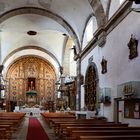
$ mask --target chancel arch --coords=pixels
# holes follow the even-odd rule
[[[16,105],[21,106],[26,104],[27,106],[31,107],[35,105],[40,105],[45,106],[45,104],[46,102],[51,100],[52,101],[54,100],[55,86],[54,82],[55,84],[56,76],[55,71],[52,65],[48,62],[42,59],[35,56],[25,56],[15,61],[9,68],[6,75],[6,78],[8,82],[9,87],[6,95],[6,99],[8,103],[8,110],[12,109],[11,107],[13,103],[13,101]]]
[[[93,63],[90,63],[88,67],[86,72],[85,83],[85,104],[86,108],[90,111],[94,111],[96,109],[97,105],[98,95],[97,97],[98,90],[97,92],[98,86],[98,78],[97,69],[95,63],[91,62]]]

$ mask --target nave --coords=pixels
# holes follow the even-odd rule
[[[140,127],[138,126],[133,126],[128,123],[124,123],[109,121],[104,117],[96,115],[87,119],[88,118],[79,118],[76,114],[76,112],[55,112],[57,113],[51,112],[44,112],[40,114],[42,115],[42,116],[49,127],[49,128],[53,129],[55,136],[54,138],[60,140],[118,140],[122,139],[127,140],[139,140],[140,138],[140,134],[139,136],[140,131]]]
[[[7,113],[1,113],[0,115],[0,119],[3,119],[0,123],[0,139],[3,140],[37,140],[41,139],[42,140],[111,140],[116,140],[120,139],[129,140],[139,140],[140,138],[140,127],[138,126],[131,126],[130,124],[126,123],[115,122],[111,122],[104,118],[103,117],[95,116],[88,119],[84,118],[77,118],[73,112],[43,112],[37,115],[33,114],[27,115],[29,114],[21,113],[14,113],[11,112]]]
[[[89,140],[94,138],[82,136],[85,135],[90,135],[94,133],[102,136],[96,140],[102,139],[103,140],[114,139],[114,136],[119,135],[127,134],[126,138],[115,137],[123,140],[128,137],[133,140],[139,139],[140,115],[140,40],[140,4],[139,0],[48,0],[0,0],[0,139],[27,140],[28,130],[30,120],[36,123],[42,129],[37,120],[42,124],[46,133],[42,130],[44,138],[48,136],[50,140],[59,138],[61,140],[68,137],[69,140],[74,137],[77,140]],[[73,118],[68,119],[63,112],[72,111],[88,119],[92,114],[98,117],[106,118],[107,122],[98,121],[94,117],[90,120],[77,120]],[[33,132],[31,138],[35,140],[37,133]],[[50,112],[62,112],[59,114],[54,114]],[[100,122],[101,127],[95,124]],[[48,126],[53,123],[52,129]],[[99,128],[101,132],[95,133]],[[25,114],[32,112],[33,115]],[[42,112],[46,112],[46,114],[39,114]],[[51,120],[48,119],[48,116],[52,117]],[[56,120],[52,119],[55,115]],[[109,134],[108,138],[104,136]],[[134,128],[127,126],[135,126]],[[62,130],[59,134],[59,130]],[[40,115],[33,114],[37,113]]]
[[[28,135],[29,119],[34,118],[38,120],[46,134],[49,138],[48,140],[52,140],[56,140],[53,130],[48,127],[41,116],[42,115],[39,115],[35,117],[33,116],[25,116],[25,118],[21,125],[20,126],[17,132],[13,134],[11,140],[33,140],[29,138],[27,138]],[[38,126],[34,127],[36,126],[30,126],[33,127],[38,130],[38,128],[37,128]],[[41,139],[43,140],[47,140],[48,139]],[[33,138],[33,135],[32,136]]]

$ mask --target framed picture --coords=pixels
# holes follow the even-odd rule
[[[135,103],[134,109],[135,111],[139,111],[139,103]]]
[[[125,107],[124,110],[124,117],[129,117],[129,108]]]
[[[139,117],[139,112],[134,112],[134,118],[139,118],[140,116]]]

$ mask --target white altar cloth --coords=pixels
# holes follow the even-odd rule
[[[44,112],[39,109],[41,108],[35,108],[31,107],[33,108],[22,108],[21,107],[20,112],[25,112],[23,113],[30,114],[32,111],[33,115],[38,115],[42,112]]]
[[[90,119],[90,118],[95,116],[95,111],[76,111],[76,117],[77,119],[81,117],[79,116],[83,117],[82,116],[84,117],[84,115],[86,119]]]

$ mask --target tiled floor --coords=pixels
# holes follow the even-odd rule
[[[30,116],[26,116],[24,120],[20,126],[16,133],[14,133],[11,140],[26,140],[27,133],[28,129],[28,125],[29,119]],[[49,136],[49,140],[57,140],[59,139],[55,137],[52,129],[49,128],[43,120],[43,119],[39,114],[37,117],[45,131],[48,135]]]
[[[26,117],[25,118],[20,126],[16,132],[16,133],[13,134],[12,139],[13,140],[26,140],[27,133],[28,129],[28,123],[29,119],[30,118]]]

